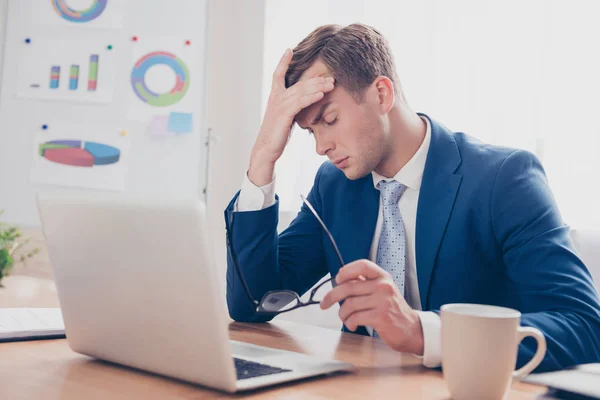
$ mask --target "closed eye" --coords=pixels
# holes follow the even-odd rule
[[[335,119],[330,122],[328,122],[323,119],[322,121],[325,125],[330,126],[334,125],[338,120],[337,116]],[[308,128],[307,129],[309,135],[314,135],[314,133],[312,129]]]
[[[332,121],[330,122],[324,121],[327,126],[331,126],[335,124],[337,122],[338,118],[337,117]]]

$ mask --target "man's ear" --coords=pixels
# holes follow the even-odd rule
[[[387,113],[391,110],[394,105],[395,101],[395,97],[394,84],[388,77],[384,76],[379,76],[374,80],[373,85],[377,95],[377,100],[380,108],[383,113]]]

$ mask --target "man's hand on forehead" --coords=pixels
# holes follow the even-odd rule
[[[271,182],[276,161],[280,158],[287,143],[294,122],[298,123],[298,114],[312,105],[321,101],[326,95],[334,89],[334,79],[322,65],[315,65],[312,71],[304,78],[287,88],[285,77],[293,56],[293,51],[287,48],[274,72],[271,90],[268,101],[267,107],[257,139],[253,149],[248,176],[253,183],[260,186]]]

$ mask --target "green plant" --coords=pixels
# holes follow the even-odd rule
[[[0,221],[0,289],[2,286],[2,279],[10,273],[15,262],[20,262],[25,263],[27,259],[29,259],[39,252],[39,248],[35,248],[27,252],[22,252],[23,246],[27,244],[30,239],[26,238],[23,238],[21,231],[17,228],[6,224]],[[0,210],[0,218],[2,215],[4,210]]]

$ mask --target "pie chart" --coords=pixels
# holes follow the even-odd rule
[[[77,140],[54,140],[39,145],[39,155],[49,161],[60,164],[77,167],[86,167],[103,166],[117,163],[120,159],[121,152],[118,148],[99,143]]]

